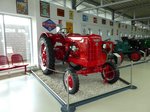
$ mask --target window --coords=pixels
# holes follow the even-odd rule
[[[31,19],[27,18],[18,17],[6,15],[0,15],[0,31],[1,29],[0,36],[0,55],[7,55],[10,61],[11,54],[12,55],[14,53],[18,53],[22,55],[25,62],[29,63],[30,65],[32,62],[32,57],[31,59],[32,53],[32,47],[31,30]]]

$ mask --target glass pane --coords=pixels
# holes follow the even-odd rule
[[[3,32],[3,17],[4,16],[0,15],[0,55],[5,55],[5,44]]]
[[[27,18],[24,18],[12,16],[5,15],[4,18],[5,27],[6,43],[7,54],[10,59],[10,56],[14,53],[18,53],[22,55],[24,60],[26,60],[24,61],[30,64],[31,62],[31,54],[32,56],[31,47],[32,45],[30,44],[32,43],[31,40],[31,20]]]

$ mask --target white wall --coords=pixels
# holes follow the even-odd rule
[[[102,21],[102,18],[98,17],[97,18],[98,22],[97,24],[93,23],[93,15],[85,14],[88,16],[89,20],[88,22],[83,22],[82,19],[82,13],[76,13],[78,12],[74,11],[74,19],[72,20],[69,19],[69,11],[70,9],[59,6],[53,5],[55,4],[50,4],[50,18],[52,20],[57,24],[58,24],[58,20],[62,20],[63,26],[64,27],[66,27],[66,22],[68,21],[73,22],[73,28],[75,33],[81,33],[82,35],[84,27],[88,32],[89,27],[92,31],[92,33],[97,34],[98,34],[99,30],[103,31],[102,32],[102,36],[103,40],[110,38],[110,39],[114,41],[115,40],[120,39],[121,34],[121,32],[123,37],[125,34],[130,35],[145,35],[150,34],[149,32],[144,32],[140,30],[135,31],[131,31],[131,26],[129,25],[128,24],[127,29],[124,27],[122,27],[126,25],[122,24],[121,23],[121,27],[121,28],[118,28],[118,23],[116,22],[115,21],[113,26],[110,26],[110,20],[107,19],[106,21],[106,25],[103,25],[101,21]],[[38,64],[38,40],[42,32],[46,32],[47,31],[46,29],[42,27],[42,22],[46,21],[48,18],[40,17],[40,5],[39,7],[40,0],[28,0],[29,8],[29,14],[28,16],[19,14],[16,13],[16,0],[0,0],[0,13],[5,14],[15,15],[19,16],[28,17],[32,19],[32,29],[33,35],[32,33],[33,40],[34,56],[34,63],[37,64]],[[57,14],[57,8],[60,8],[65,10],[65,17],[58,17]],[[112,30],[113,28],[113,35],[107,36],[107,32]],[[54,33],[57,31],[55,30],[51,31]],[[117,33],[117,28],[118,30],[118,36]]]

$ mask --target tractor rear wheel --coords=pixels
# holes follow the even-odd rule
[[[53,46],[51,42],[51,39],[49,38],[45,35],[43,36],[41,36],[39,42],[39,62],[40,60],[39,64],[40,62],[40,67],[45,75],[51,74],[54,72],[51,70],[54,70],[55,64],[55,60]]]
[[[116,67],[115,64],[114,64],[111,62],[106,62],[103,66],[102,70],[103,68],[102,74],[102,78],[107,82],[111,84],[115,83],[119,78],[119,71]]]
[[[72,68],[70,68],[66,70],[63,76],[63,83],[66,90],[67,91],[68,89],[69,94],[76,94],[74,93],[78,92],[79,88],[79,80],[78,76]]]
[[[139,61],[141,58],[141,53],[137,51],[136,51],[132,52],[132,53],[128,55],[129,59],[133,61]]]

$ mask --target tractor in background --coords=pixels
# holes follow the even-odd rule
[[[128,39],[128,41],[133,48],[137,50],[141,50],[145,52],[147,57],[150,53],[150,38],[144,38],[140,39],[130,38],[132,39]]]
[[[125,55],[127,55],[130,60],[135,61],[139,61],[141,59],[141,55],[140,51],[132,47],[130,43],[129,42],[127,37],[122,37],[122,41],[116,40],[116,45],[115,43],[114,52],[115,52],[121,55],[122,59],[124,56]]]
[[[116,66],[115,64],[110,61],[107,61],[107,55],[105,51],[104,53],[103,46],[104,44],[101,36],[93,34],[89,35],[82,35],[73,33],[68,35],[66,29],[62,29],[57,33],[55,34],[47,32],[48,33],[42,33],[39,40],[39,61],[40,67],[45,75],[52,74],[55,69],[55,60],[59,60],[66,64],[66,63],[70,66],[65,71],[63,75],[63,81],[66,91],[68,86],[69,92],[71,94],[75,94],[79,89],[79,80],[78,75],[81,75],[86,76],[90,74],[91,75],[94,73],[101,73],[103,79],[110,84],[112,84],[116,82],[119,78],[119,71]]]

